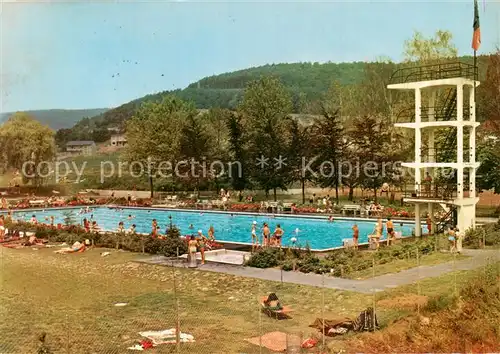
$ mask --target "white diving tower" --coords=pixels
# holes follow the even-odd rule
[[[387,89],[414,91],[414,108],[399,116],[394,126],[413,130],[415,140],[414,161],[402,164],[414,173],[414,184],[405,191],[404,201],[415,205],[415,236],[421,236],[421,218],[422,206],[426,205],[431,217],[433,233],[440,228],[444,229],[445,223],[455,225],[462,231],[475,227],[476,205],[479,199],[476,195],[475,177],[479,165],[476,161],[476,130],[479,125],[476,121],[475,88],[479,85],[477,67],[464,63],[456,62],[452,63],[403,68],[394,72]],[[445,215],[442,220],[435,220],[435,212],[439,210],[444,210]]]

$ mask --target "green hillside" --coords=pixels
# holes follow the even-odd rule
[[[109,139],[108,127],[117,127],[123,129],[124,122],[133,115],[136,108],[145,101],[156,101],[169,94],[174,95],[184,100],[193,102],[198,109],[207,109],[216,107],[233,109],[237,106],[248,83],[262,76],[271,75],[278,77],[292,94],[295,113],[299,113],[300,109],[304,104],[320,100],[332,83],[336,81],[342,85],[350,85],[362,83],[367,63],[361,62],[353,62],[351,63],[306,63],[272,64],[240,70],[204,78],[191,84],[183,90],[166,91],[146,96],[127,103],[98,115],[88,120],[80,121],[74,128],[58,132],[56,139],[60,145],[69,140],[85,140],[89,139],[101,142]],[[485,74],[488,56],[479,56],[478,60],[481,77]],[[459,61],[472,63],[473,57],[460,57]],[[373,63],[382,66],[391,64]]]
[[[63,109],[41,110],[24,111],[35,118],[42,123],[55,130],[73,127],[76,123],[85,117],[93,117],[109,110],[104,108],[100,108],[98,109],[92,109],[70,110]],[[6,113],[0,113],[0,123],[5,121],[15,112],[8,112]]]

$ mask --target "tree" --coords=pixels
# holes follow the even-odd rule
[[[354,126],[350,133],[350,137],[352,141],[352,149],[357,152],[357,158],[360,168],[357,172],[359,176],[359,183],[374,192],[375,201],[377,201],[377,190],[386,182],[391,181],[394,175],[394,167],[393,163],[397,161],[391,136],[389,125],[382,119],[370,116],[366,116],[355,120]]]
[[[478,158],[481,164],[477,172],[477,186],[479,190],[494,190],[495,193],[500,194],[500,139],[495,137],[491,137],[482,142],[478,150]]]
[[[195,181],[196,191],[199,191],[201,181],[209,179],[208,172],[204,165],[206,165],[206,159],[210,157],[211,151],[210,138],[207,130],[208,122],[204,119],[205,117],[196,114],[196,112],[193,112],[188,115],[182,129],[180,141],[180,157],[187,162],[183,171],[185,176],[187,176],[187,181]]]
[[[283,159],[286,155],[286,148],[288,139],[287,132],[288,117],[292,106],[290,94],[278,79],[267,76],[250,83],[246,90],[240,109],[245,118],[247,130],[249,134],[249,145],[250,161],[255,163],[252,170],[252,176],[261,188],[265,190],[267,195],[269,191],[273,189],[275,201],[277,198],[277,188],[286,190],[286,177],[285,166]]]
[[[218,161],[221,163],[225,163],[229,161],[229,131],[227,122],[232,112],[226,109],[213,108],[203,115],[203,120],[206,121],[205,128],[206,126],[207,133],[210,138],[210,143],[211,157],[213,161]],[[220,178],[217,176],[222,172],[225,174],[219,177],[227,178],[227,171],[213,171],[215,173],[213,177],[215,185],[215,189],[219,191],[219,187]]]
[[[315,120],[311,130],[313,138],[313,147],[316,155],[315,165],[314,169],[318,171],[316,180],[322,188],[335,188],[335,196],[337,203],[339,202],[338,191],[340,181],[339,166],[341,167],[344,150],[344,130],[340,118],[340,110],[338,109],[332,113],[329,112],[327,107],[323,107],[323,116]]]
[[[195,113],[193,106],[171,96],[167,96],[158,102],[150,102],[144,103],[127,123],[126,132],[128,144],[125,153],[126,159],[130,162],[147,170],[150,184],[151,196],[153,198],[154,184],[153,180],[160,174],[165,175],[167,167],[170,167],[162,162],[170,162],[172,168],[176,164],[179,158],[183,123],[187,118]],[[175,178],[175,174],[172,174],[172,178]]]
[[[13,168],[23,171],[23,180],[37,186],[43,183],[43,177],[48,175],[49,162],[51,164],[55,156],[55,150],[54,133],[49,127],[43,125],[25,113],[18,112],[11,116],[6,123],[0,127],[0,157],[6,169]]]
[[[301,183],[302,195],[302,202],[304,205],[306,201],[305,190],[306,182],[313,180],[313,175],[304,167],[307,163],[308,159],[312,158],[312,154],[311,139],[312,135],[309,127],[301,125],[298,119],[291,118],[290,123],[288,127],[289,131],[290,139],[287,156],[287,166],[289,171],[288,176],[288,183],[292,183],[298,181]]]
[[[483,83],[477,89],[477,94],[479,115],[485,122],[485,124],[489,130],[500,134],[500,48],[497,48],[497,52],[489,56],[486,77]]]
[[[453,36],[450,31],[437,30],[433,37],[426,38],[421,32],[415,31],[412,38],[404,42],[404,57],[406,62],[417,62],[421,64],[430,63],[448,58],[456,58],[458,54],[458,51],[456,47],[452,42]]]
[[[229,158],[231,163],[229,174],[231,178],[231,183],[233,188],[238,191],[241,191],[250,186],[249,182],[248,155],[247,150],[248,136],[245,132],[242,116],[232,111],[227,118],[226,124],[229,136],[228,143],[229,141]]]

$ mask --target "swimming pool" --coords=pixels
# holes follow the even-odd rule
[[[71,212],[75,221],[81,223],[84,218],[95,220],[103,230],[116,231],[119,222],[123,221],[127,230],[132,224],[136,224],[137,232],[150,233],[152,220],[157,219],[162,234],[170,223],[169,216],[173,217],[171,222],[178,227],[183,235],[196,233],[200,228],[206,236],[210,224],[214,226],[216,240],[241,243],[251,243],[251,228],[253,221],[257,221],[259,239],[261,236],[261,229],[264,222],[268,223],[272,232],[279,223],[285,232],[282,243],[285,246],[292,246],[291,237],[297,237],[296,245],[305,246],[307,242],[312,249],[319,250],[342,246],[342,239],[352,238],[352,226],[356,222],[359,228],[359,243],[367,242],[369,234],[373,233],[375,225],[375,219],[366,221],[336,218],[332,223],[325,218],[286,216],[274,216],[267,214],[260,214],[252,215],[236,213],[210,212],[129,208],[118,210],[105,207],[92,208],[91,214],[79,214],[80,208],[17,211],[13,213],[14,218],[28,221],[35,214],[39,222],[48,222],[50,216],[54,216],[56,223],[64,223],[64,213]],[[395,223],[395,231],[402,231],[404,235],[411,235],[413,230],[413,224],[403,224]],[[299,231],[298,236],[294,233],[298,227]],[[133,215],[133,219],[129,220],[128,215]],[[192,223],[193,229],[188,228]]]

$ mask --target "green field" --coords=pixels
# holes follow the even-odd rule
[[[277,330],[304,337],[316,333],[308,326],[316,317],[335,318],[346,316],[354,317],[363,309],[373,304],[373,296],[341,291],[258,280],[216,273],[155,266],[129,262],[139,255],[110,249],[111,255],[107,257],[99,256],[103,249],[92,249],[82,254],[56,255],[52,249],[33,250],[29,248],[18,250],[0,248],[2,290],[0,294],[2,320],[1,325],[0,353],[33,353],[39,344],[36,338],[43,332],[47,333],[47,342],[55,353],[123,353],[140,338],[138,331],[168,329],[174,327],[179,319],[182,331],[195,335],[196,343],[181,345],[181,353],[267,353],[248,343],[244,339]],[[376,295],[376,301],[412,296],[416,294],[433,296],[450,294],[456,285],[457,289],[467,282],[471,273],[461,272],[423,281],[418,285],[406,286]],[[258,298],[271,292],[276,292],[284,304],[292,306],[294,310],[291,320],[277,321],[261,314]],[[376,308],[383,328],[390,325],[394,321],[413,312],[412,308],[384,305]],[[335,348],[348,348],[352,335],[334,340],[328,339],[325,345]],[[175,345],[160,345],[150,353],[175,353]],[[127,307],[114,307],[116,302],[127,302]]]

